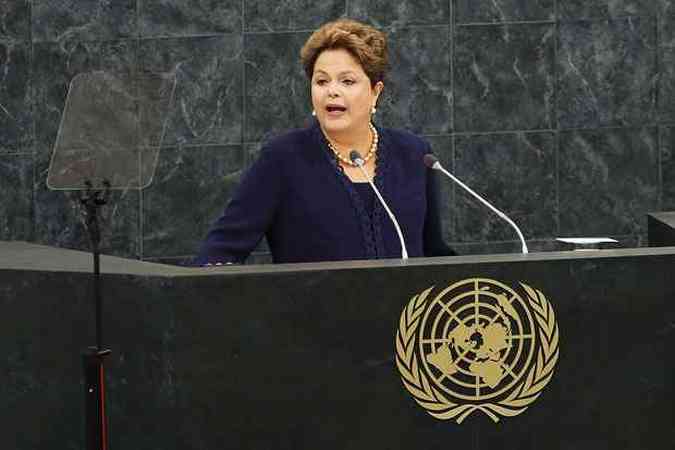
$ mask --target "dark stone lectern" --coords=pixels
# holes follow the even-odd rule
[[[112,449],[498,449],[653,450],[675,447],[675,287],[673,283],[675,248],[653,248],[424,259],[267,266],[248,266],[201,269],[170,267],[108,257],[102,257],[106,343],[113,353],[108,359],[108,407]],[[0,244],[0,416],[4,449],[79,449],[84,446],[81,352],[93,339],[89,254],[11,242]],[[539,397],[517,397],[526,408],[517,415],[496,414],[497,422],[468,399],[468,407],[443,389],[453,380],[479,396],[521,379]],[[542,295],[555,313],[556,330],[537,328],[539,314],[531,311],[531,325],[513,318],[526,313],[515,298]],[[468,280],[469,294],[448,290],[445,298],[466,299],[468,305],[454,309],[441,303],[437,320],[412,311],[427,291],[429,311],[449,285]],[[458,425],[457,417],[439,421],[429,413],[435,403],[420,400],[426,393],[471,410]],[[412,370],[420,381],[418,392],[404,385],[400,362],[432,348],[434,358],[420,358]],[[435,344],[420,335],[418,345],[397,344],[397,335],[406,334],[413,323],[431,331]],[[539,344],[528,363],[520,363],[535,335],[549,337],[547,351]],[[506,287],[491,306],[478,303],[478,296],[496,292],[498,285]],[[554,369],[528,378],[529,367],[544,367],[559,351]],[[460,317],[484,317],[480,326]],[[512,395],[502,403],[519,409]],[[489,370],[472,379],[473,370]]]
[[[647,214],[648,226],[648,237],[649,245],[653,247],[666,246],[675,246],[675,211],[668,212],[660,212]]]

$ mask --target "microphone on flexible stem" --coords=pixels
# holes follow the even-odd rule
[[[402,232],[398,223],[395,217],[389,208],[375,185],[370,178],[364,167],[365,162],[357,150],[352,150],[349,155],[351,161],[360,168],[364,176],[374,191],[377,197],[387,213],[393,224],[398,235],[401,247],[401,258],[405,260],[408,259],[408,254]]]
[[[423,158],[425,164],[428,168],[439,171],[443,173],[468,192],[501,218],[514,228],[521,242],[523,254],[528,254],[528,249],[522,233],[518,227],[507,215],[496,208],[466,185],[442,167],[442,166],[436,157],[431,154],[425,154]]]

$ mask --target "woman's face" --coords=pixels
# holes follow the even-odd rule
[[[371,112],[383,87],[383,83],[379,82],[372,86],[370,80],[357,60],[345,49],[330,49],[322,52],[318,57],[315,63],[311,84],[312,103],[318,120],[325,131],[336,133],[355,131],[363,127],[367,127],[370,121]]]

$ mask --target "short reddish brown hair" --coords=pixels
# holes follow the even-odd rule
[[[366,24],[350,19],[340,19],[325,24],[312,34],[301,49],[300,56],[307,78],[312,79],[316,59],[323,51],[331,49],[345,49],[357,59],[373,85],[383,80],[388,67],[387,38],[384,33]]]

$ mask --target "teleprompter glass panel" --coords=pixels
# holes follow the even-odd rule
[[[48,175],[47,184],[51,190],[77,190],[86,189],[86,181],[98,187],[109,182],[111,189],[142,189],[151,183],[164,135],[169,108],[173,100],[176,86],[176,73],[161,73],[117,74],[101,71],[77,75],[72,81],[65,104]]]

